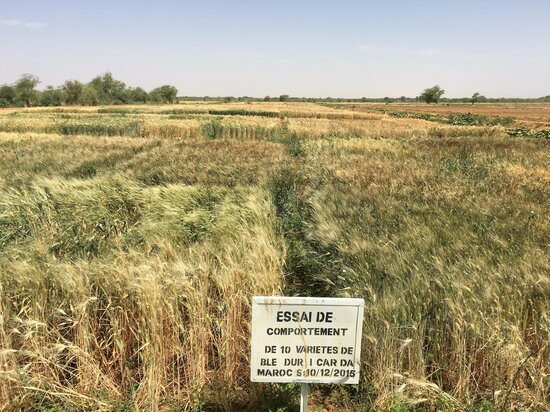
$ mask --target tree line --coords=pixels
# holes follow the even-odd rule
[[[40,82],[38,77],[31,74],[23,74],[15,83],[0,85],[0,108],[7,107],[56,106],[69,105],[106,105],[152,103],[173,103],[178,101],[177,95],[178,91],[174,86],[164,85],[156,88],[149,92],[140,87],[127,87],[125,83],[114,78],[109,71],[97,76],[88,83],[83,83],[77,80],[68,80],[58,87],[48,86],[42,91],[35,89]],[[402,96],[398,97],[369,98],[365,97],[357,98],[334,98],[330,97],[320,98],[292,97],[287,94],[283,94],[277,97],[223,96],[214,97],[208,96],[184,96],[179,99],[189,101],[206,101],[243,102],[262,101],[336,103],[340,102],[409,103],[419,102],[434,103],[503,103],[550,102],[550,95],[537,98],[488,98],[477,92],[470,97],[456,98],[443,98],[444,90],[437,85],[423,91],[419,96],[413,97]]]
[[[0,107],[60,106],[65,105],[84,105],[88,106],[145,103],[173,103],[177,101],[177,89],[170,85],[164,85],[156,88],[149,92],[140,87],[129,87],[123,82],[114,78],[109,71],[94,78],[88,83],[83,83],[77,80],[67,80],[59,87],[47,86],[42,92],[36,89],[40,81],[38,77],[31,74],[23,74],[14,84],[4,84],[0,86]]]
[[[285,95],[277,96],[254,97],[250,96],[180,96],[179,99],[183,101],[228,102],[302,102],[325,103],[358,103],[362,102],[377,103],[420,103],[420,102],[433,103],[535,103],[550,102],[550,95],[544,96],[537,98],[510,98],[502,97],[496,98],[483,96],[478,92],[474,93],[471,97],[466,97],[450,98],[436,95],[440,92],[436,90],[434,93],[428,89],[428,95],[423,91],[420,95],[413,97],[402,96],[398,97],[371,97],[351,98],[345,97],[341,98],[329,97],[301,97]]]

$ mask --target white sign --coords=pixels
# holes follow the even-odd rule
[[[355,384],[359,382],[361,339],[364,305],[364,299],[281,297],[253,297],[252,304],[251,380],[255,382],[291,382],[314,383]]]

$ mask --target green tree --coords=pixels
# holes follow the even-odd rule
[[[84,86],[81,94],[79,102],[83,105],[92,106],[99,104],[99,98],[96,89],[91,85],[88,85]]]
[[[35,88],[40,83],[39,78],[31,74],[23,74],[18,81],[14,84],[15,94],[15,101],[17,105],[27,107],[35,105],[38,103],[38,93]]]
[[[140,87],[136,87],[134,88],[129,88],[126,93],[127,95],[127,101],[130,103],[146,103],[149,97],[148,93],[142,88]]]
[[[64,96],[64,100],[67,105],[74,105],[79,103],[84,86],[82,83],[76,80],[68,80],[63,84],[62,88]]]
[[[176,101],[177,95],[177,89],[173,86],[168,85],[164,85],[151,91],[149,95],[150,99],[154,102],[159,103],[172,103]]]
[[[439,102],[441,96],[446,92],[438,85],[435,86],[430,88],[425,89],[421,94],[420,96],[420,100],[424,101],[429,104]]]
[[[289,100],[289,96],[288,94],[284,94],[279,96],[279,101],[281,102],[285,102]]]
[[[470,101],[472,105],[476,103],[485,101],[488,99],[484,96],[479,94],[481,93],[477,92],[473,94],[470,100]]]
[[[54,88],[53,86],[47,86],[45,90],[40,94],[39,103],[42,106],[61,106],[63,99],[63,93],[62,89],[58,88]]]
[[[97,76],[89,83],[96,91],[100,104],[105,104],[126,103],[126,85],[122,82],[115,79],[110,72],[107,72],[102,75]]]
[[[0,87],[0,107],[9,107],[14,105],[15,101],[16,95],[14,87],[10,85],[5,84],[1,86]]]

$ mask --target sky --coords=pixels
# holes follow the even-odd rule
[[[32,73],[41,79],[40,89],[50,84],[56,86],[71,78],[86,82],[107,71],[130,86],[140,86],[148,90],[163,84],[173,84],[182,96],[278,96],[282,94],[307,97],[382,97],[417,96],[423,89],[438,84],[445,89],[447,97],[471,96],[476,91],[488,97],[537,97],[550,95],[550,0],[396,0],[388,1],[306,0],[158,1],[124,0],[0,0],[0,84],[14,82],[24,73]]]

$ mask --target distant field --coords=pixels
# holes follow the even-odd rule
[[[312,401],[319,411],[409,410],[448,411],[549,410],[550,402],[550,142],[541,131],[550,130],[550,105],[462,105],[258,103],[184,103],[165,105],[0,109],[0,409],[49,411],[122,410],[200,411],[209,410],[291,411],[300,389],[291,385],[254,385],[249,382],[249,324],[252,295],[283,295],[361,297],[366,301],[360,385],[356,388],[314,387]],[[443,118],[426,119],[409,117],[407,113],[475,114],[476,125],[452,125]],[[508,125],[485,122],[485,118],[513,117]]]
[[[493,118],[500,117],[513,117],[519,124],[538,129],[550,129],[550,104],[541,103],[525,104],[513,104],[509,103],[497,104],[487,104],[481,103],[473,104],[439,104],[435,105],[417,104],[400,104],[396,103],[384,104],[344,104],[341,105],[349,110],[366,111],[370,113],[373,109],[420,113],[451,114],[460,114],[471,113]]]

